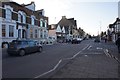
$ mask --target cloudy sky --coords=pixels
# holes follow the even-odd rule
[[[12,0],[20,4],[28,4],[32,1],[34,1],[36,5],[36,10],[44,9],[45,11],[45,16],[48,16],[49,18],[49,24],[54,24],[58,23],[58,22],[61,18],[62,16],[66,16],[68,18],[75,18],[77,21],[77,27],[80,27],[85,30],[84,31],[93,35],[93,34],[96,35],[98,34],[98,32],[107,30],[108,25],[114,22],[118,16],[118,1],[120,0]]]

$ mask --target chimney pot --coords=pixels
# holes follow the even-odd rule
[[[66,16],[62,16],[63,19],[67,17]]]

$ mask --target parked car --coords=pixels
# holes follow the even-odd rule
[[[30,40],[13,40],[13,41],[9,43],[9,48],[8,46],[7,53],[10,55],[14,55],[18,54],[17,55],[23,56],[28,53],[38,52],[36,51],[42,52],[42,45],[37,42],[38,41]]]
[[[83,39],[84,38],[77,38],[77,39],[80,43]]]
[[[72,43],[73,44],[78,44],[83,40],[80,38],[73,38]]]
[[[94,42],[100,42],[100,38],[95,38]]]

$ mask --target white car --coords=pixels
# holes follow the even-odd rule
[[[82,41],[84,39],[81,38],[77,38],[78,41]]]

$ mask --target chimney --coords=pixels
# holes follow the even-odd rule
[[[65,19],[66,17],[67,16],[62,16],[62,19]]]
[[[33,1],[31,1],[31,4],[35,4],[35,2]]]

